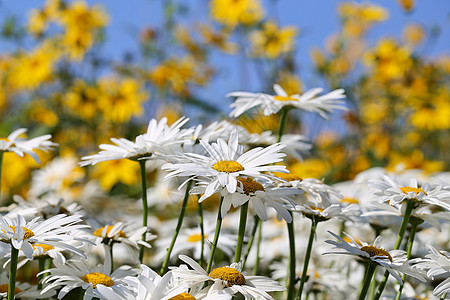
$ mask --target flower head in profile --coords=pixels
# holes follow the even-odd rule
[[[346,110],[343,100],[345,97],[343,89],[338,89],[323,95],[318,96],[322,92],[322,88],[315,88],[310,90],[303,94],[288,95],[279,84],[275,84],[274,89],[277,95],[271,95],[263,93],[255,93],[238,91],[227,94],[227,97],[236,97],[235,102],[231,104],[231,108],[233,109],[230,114],[231,117],[237,117],[249,110],[257,107],[261,108],[266,116],[278,113],[283,107],[292,107],[307,111],[319,113],[324,119],[335,109]]]
[[[190,179],[194,179],[206,182],[206,187],[204,193],[198,201],[202,201],[218,191],[219,187],[226,187],[228,192],[235,193],[238,185],[237,176],[249,176],[256,178],[268,179],[272,176],[262,172],[287,172],[285,166],[272,165],[277,162],[280,162],[285,155],[279,151],[285,146],[278,143],[264,148],[258,147],[250,150],[244,153],[243,146],[238,144],[238,130],[233,130],[227,143],[223,138],[218,138],[216,143],[210,144],[200,139],[201,144],[207,152],[207,155],[203,155],[194,153],[185,153],[173,158],[175,163],[167,163],[161,168],[170,172],[165,178],[170,178],[176,176],[185,176]]]
[[[182,117],[173,124],[171,126],[167,125],[167,118],[163,117],[159,122],[157,120],[153,119],[149,122],[147,132],[136,137],[135,142],[133,142],[124,138],[111,138],[111,141],[117,145],[106,144],[102,144],[98,147],[103,150],[98,153],[83,157],[82,158],[81,166],[94,165],[99,162],[111,160],[127,159],[136,160],[142,158],[148,158],[155,154],[164,152],[165,148],[169,148],[184,142],[192,132],[192,130],[180,128],[190,119]]]
[[[350,241],[349,242],[337,235],[329,231],[328,232],[338,240],[326,240],[325,242],[335,246],[334,249],[339,250],[322,253],[325,254],[343,254],[356,256],[371,263],[374,263],[384,268],[402,285],[401,277],[398,273],[403,273],[416,278],[424,282],[425,280],[419,271],[414,270],[410,265],[406,257],[406,252],[401,250],[394,250],[388,251],[380,247],[381,245],[381,238],[380,236],[376,238],[373,244],[368,244],[362,241],[355,239],[349,235],[346,234]]]
[[[261,276],[248,276],[241,273],[241,267],[239,263],[234,263],[229,266],[219,267],[212,270],[209,274],[194,260],[184,255],[178,257],[193,269],[189,269],[185,264],[179,267],[172,268],[173,276],[178,279],[188,284],[191,289],[196,290],[202,287],[206,283],[211,284],[206,287],[208,294],[220,291],[226,292],[230,295],[234,295],[239,293],[243,295],[245,299],[274,299],[266,292],[275,291],[282,291],[286,289],[275,281],[269,278]]]
[[[33,138],[28,140],[20,137],[23,134],[28,130],[24,128],[19,129],[15,130],[6,138],[0,138],[0,153],[5,152],[15,152],[18,156],[23,157],[24,153],[30,155],[36,162],[40,162],[38,155],[33,151],[37,150],[41,150],[46,151],[52,149],[52,147],[57,146],[57,144],[50,141],[51,135],[49,134]]]

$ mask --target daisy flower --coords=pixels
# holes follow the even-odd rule
[[[20,128],[12,132],[6,139],[0,137],[0,155],[4,152],[15,152],[18,156],[23,157],[25,153],[29,155],[38,163],[40,163],[40,160],[38,156],[33,150],[41,150],[46,151],[52,149],[52,147],[59,145],[50,141],[51,135],[49,134],[37,137],[28,140],[18,137],[28,131],[24,128]]]
[[[388,176],[383,176],[383,180],[379,180],[369,181],[369,186],[375,190],[375,196],[377,196],[380,203],[387,202],[392,206],[410,201],[417,203],[416,208],[426,205],[436,205],[450,212],[450,191],[444,189],[442,185],[432,185],[428,183],[425,183],[419,187],[417,179],[413,178],[410,179],[408,184],[401,184],[399,181]]]
[[[72,246],[69,242],[75,239],[88,242],[87,241],[73,236],[73,232],[89,226],[76,223],[82,222],[80,216],[68,216],[60,214],[43,221],[38,217],[28,222],[20,215],[13,219],[6,216],[0,218],[0,240],[19,250],[22,250],[24,254],[28,259],[32,259],[34,251],[33,245],[42,244],[58,247],[85,257],[82,251]]]
[[[15,299],[38,299],[49,298],[55,295],[55,291],[50,291],[41,294],[41,292],[36,285],[31,285],[28,283],[24,283],[16,281],[15,291],[14,295]],[[2,272],[0,276],[0,299],[7,299],[7,295],[9,287],[8,284],[9,280],[7,272]]]
[[[103,161],[123,159],[127,158],[132,160],[136,160],[142,158],[147,158],[157,153],[164,152],[164,148],[169,148],[182,143],[187,140],[192,133],[192,130],[188,129],[180,129],[190,119],[182,117],[169,127],[167,124],[167,118],[163,117],[159,122],[153,119],[149,122],[147,132],[136,137],[135,142],[133,142],[124,138],[111,138],[111,141],[117,145],[105,144],[101,144],[99,147],[102,151],[96,154],[87,156],[80,158],[84,161],[80,162],[80,166],[93,165]]]
[[[422,259],[417,259],[413,261],[417,262],[414,266],[415,267],[423,270],[427,270],[427,276],[434,280],[440,278],[445,279],[435,287],[433,291],[433,295],[439,297],[445,294],[450,295],[450,253],[444,251],[440,251],[430,245],[426,245],[428,246],[430,252]]]
[[[261,276],[248,276],[241,273],[241,267],[239,263],[234,263],[229,266],[219,267],[212,270],[209,274],[194,260],[184,255],[180,255],[179,258],[190,266],[193,269],[188,269],[187,266],[183,266],[172,268],[172,272],[176,278],[188,284],[190,288],[195,290],[200,288],[206,283],[211,283],[213,284],[207,287],[209,293],[223,291],[231,295],[239,294],[243,295],[245,299],[274,299],[266,292],[275,291],[282,291],[286,289],[279,284],[279,283],[269,278]]]
[[[221,187],[226,187],[229,193],[235,193],[237,186],[237,176],[251,176],[257,178],[268,179],[272,176],[261,173],[264,172],[287,172],[285,166],[273,165],[274,163],[282,161],[285,154],[278,152],[285,146],[278,143],[264,148],[258,147],[245,152],[242,146],[238,144],[238,130],[232,130],[228,143],[224,140],[219,138],[216,143],[209,144],[201,140],[201,144],[209,154],[208,156],[194,153],[185,153],[175,158],[177,162],[164,164],[161,168],[170,172],[165,178],[170,178],[176,176],[186,176],[190,179],[200,179],[208,182],[204,194],[199,200],[200,202],[212,195]]]
[[[262,108],[264,113],[266,116],[278,113],[283,107],[292,107],[301,109],[307,111],[319,113],[322,117],[327,118],[328,114],[333,112],[334,109],[347,110],[342,104],[346,103],[341,99],[345,98],[344,89],[338,89],[324,95],[318,96],[323,90],[320,88],[315,88],[308,91],[302,95],[297,94],[293,95],[289,95],[276,83],[273,88],[277,95],[271,95],[263,93],[255,93],[238,91],[227,94],[226,97],[236,97],[236,101],[229,106],[233,109],[232,110],[229,117],[237,117],[249,110],[256,107]]]
[[[62,287],[58,294],[57,298],[61,299],[69,292],[73,289],[80,287],[85,291],[84,300],[89,300],[96,296],[93,291],[100,286],[107,287],[119,294],[125,294],[128,292],[125,286],[124,277],[129,276],[136,275],[139,271],[128,266],[122,266],[111,273],[111,258],[106,254],[105,262],[104,264],[93,267],[88,266],[84,260],[72,260],[63,265],[44,271],[45,272],[50,273],[50,275],[44,278],[43,283],[49,284],[41,291],[44,293],[50,290],[55,290]]]
[[[301,212],[304,216],[313,220],[316,222],[330,220],[328,219],[336,218],[346,220],[351,220],[350,216],[356,215],[360,212],[356,207],[352,206],[343,206],[339,204],[333,204],[325,206],[324,205],[314,206],[310,204],[307,203],[297,204],[292,208],[290,210],[294,212]]]
[[[325,242],[335,246],[334,248],[340,251],[333,251],[322,253],[325,254],[343,254],[356,256],[363,260],[383,267],[401,284],[403,284],[399,272],[416,278],[424,282],[426,281],[420,273],[412,268],[407,260],[405,251],[399,250],[394,250],[388,251],[380,247],[381,243],[381,237],[379,236],[375,239],[374,243],[370,245],[360,240],[353,239],[350,235],[346,234],[350,241],[349,243],[344,239],[330,231],[328,231],[331,235],[337,239],[337,241],[331,240],[326,240]]]

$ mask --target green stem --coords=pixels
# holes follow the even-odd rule
[[[290,213],[292,217],[292,221],[289,223],[287,222],[288,235],[289,239],[289,246],[290,250],[289,259],[289,268],[288,272],[289,276],[288,285],[288,295],[287,299],[294,299],[295,295],[296,270],[296,258],[295,245],[294,224],[294,220],[291,212],[288,213]]]
[[[114,269],[114,265],[113,250],[113,246],[114,244],[113,241],[109,247],[110,256],[111,262],[111,273],[113,273]]]
[[[145,160],[139,160],[140,170],[141,176],[142,194],[143,216],[143,227],[147,227],[148,211],[147,194],[147,190],[146,173]],[[145,247],[146,246],[142,245],[140,247],[139,259],[142,264],[143,261]],[[146,241],[146,233],[145,231],[142,235],[142,241]]]
[[[165,274],[168,270],[168,266],[171,254],[179,233],[181,229],[189,197],[189,192],[193,181],[189,181],[187,184],[181,210],[178,219],[176,228],[174,233],[172,237],[171,243],[167,251],[165,259],[160,270],[161,276]]]
[[[201,202],[197,202],[198,204],[198,210],[199,224],[201,236],[201,252],[200,256],[199,263],[201,266],[203,264],[204,256],[204,249],[205,235],[204,231],[203,214],[203,209],[202,204]]]
[[[398,250],[401,244],[404,235],[408,224],[409,222],[410,216],[415,205],[414,201],[412,201],[411,200],[406,203],[406,207],[404,215],[398,235],[393,250]],[[389,272],[385,270],[385,273],[376,293],[374,300],[379,300],[387,282],[387,280],[389,276]]]
[[[417,232],[417,228],[420,223],[422,223],[420,219],[420,222],[414,221],[415,222],[411,222],[411,229],[408,244],[407,255],[407,259],[408,261],[411,257],[412,248],[416,232]],[[396,296],[395,300],[399,300],[401,296],[404,285],[406,278],[406,274],[403,274],[402,278],[402,283],[400,286]]]
[[[260,248],[262,237],[262,220],[259,219],[258,229],[257,244],[255,261],[252,272],[252,275],[256,275],[258,273],[258,269],[260,256]]]
[[[371,282],[372,280],[373,275],[376,269],[377,265],[376,263],[372,263],[370,262],[365,274],[363,283],[362,284],[361,292],[360,293],[359,300],[364,300],[365,298]]]
[[[304,285],[306,281],[308,271],[308,267],[310,259],[312,248],[313,243],[317,226],[318,224],[314,218],[311,218],[312,223],[311,226],[309,239],[305,256],[304,265],[302,273],[301,281],[297,299],[300,300],[302,296]]]
[[[448,293],[445,293],[441,296],[440,300],[444,300],[446,298],[447,294]]]
[[[16,276],[17,270],[18,256],[19,250],[15,248],[11,245],[11,251],[10,272],[9,276],[8,295],[8,300],[13,300],[14,298],[15,292]]]
[[[254,241],[255,235],[256,237],[256,232],[258,228],[261,221],[257,215],[255,215],[254,218],[254,224],[252,230],[252,231],[249,242],[248,242],[242,265],[242,269],[244,270],[246,265],[247,259],[248,257]]]
[[[206,272],[209,274],[211,270],[217,245],[220,233],[221,226],[222,222],[221,209],[223,201],[223,197],[221,197],[221,198],[218,210],[216,225],[215,233],[213,241],[211,246],[211,250],[207,265]]]
[[[238,237],[235,255],[234,262],[237,263],[241,260],[241,256],[244,238],[245,236],[245,232],[247,219],[248,205],[249,205],[248,201],[242,205],[240,209],[240,220],[238,232]]]
[[[44,274],[40,273],[43,272],[46,268],[45,269],[46,263],[46,258],[45,256],[43,257],[39,257],[38,259],[39,267],[39,271],[40,275],[38,277],[38,289],[39,291],[42,290],[43,285],[42,282],[43,278],[45,277]]]
[[[282,136],[284,132],[285,127],[288,114],[289,110],[289,109],[285,107],[281,109],[281,113],[280,122],[279,128],[277,136],[277,142],[278,144],[281,140]]]
[[[2,199],[2,191],[1,187],[2,169],[3,155],[4,151],[0,151],[0,205],[2,205],[3,204]]]

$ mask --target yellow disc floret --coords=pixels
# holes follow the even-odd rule
[[[231,173],[240,171],[244,170],[244,167],[242,165],[235,161],[218,161],[213,165],[213,169],[217,170],[218,172],[222,172]]]
[[[424,190],[420,188],[406,187],[400,187],[400,189],[404,194],[408,194],[408,192],[416,192],[414,193],[419,194],[421,192],[425,194],[426,196],[427,194]]]
[[[220,268],[213,269],[209,274],[210,277],[216,279],[220,279],[226,282],[227,286],[238,285],[245,285],[246,281],[244,275],[237,270],[233,268],[229,267],[218,267]]]
[[[278,95],[273,97],[275,99],[273,100],[280,101],[297,101],[297,99],[289,96],[282,96]]]
[[[190,235],[187,240],[188,242],[195,243],[201,241],[202,236],[200,235],[202,234],[192,234],[194,235]],[[208,237],[205,235],[202,237],[205,239]]]
[[[111,230],[112,230],[113,226],[112,225],[108,225],[106,226],[104,226],[95,230],[93,234],[96,236],[101,237],[107,237]],[[117,233],[118,237],[125,238],[127,237],[125,233],[121,230]],[[105,228],[106,227],[106,231],[105,235],[102,235],[103,231]]]
[[[113,286],[114,284],[113,280],[108,276],[102,273],[99,273],[95,272],[93,273],[89,273],[80,278],[87,283],[92,283],[94,288],[99,284],[109,287]]]
[[[385,250],[381,248],[376,247],[372,245],[368,245],[370,246],[364,246],[359,249],[369,254],[370,257],[381,256],[383,256],[390,260],[392,263],[392,258],[388,251]]]
[[[23,239],[24,240],[28,239],[34,236],[35,234],[30,229],[23,227],[25,232]],[[10,226],[10,229],[11,227],[14,233],[16,232],[16,226]]]
[[[196,300],[196,298],[190,294],[188,293],[182,293],[173,297],[169,298],[169,300]]]
[[[246,177],[248,178],[237,178],[238,182],[241,183],[243,189],[245,194],[248,195],[257,191],[265,191],[264,187],[258,182],[254,180],[250,177]]]
[[[50,250],[54,249],[54,247],[50,245],[44,244],[34,244],[32,245],[33,249],[36,249],[38,247],[42,248],[44,252],[46,252]]]

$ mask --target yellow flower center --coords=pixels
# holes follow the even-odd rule
[[[37,249],[35,248],[40,247],[42,248],[44,252],[46,252],[52,249],[54,249],[54,247],[50,245],[44,244],[35,244],[31,246],[34,248],[32,249]]]
[[[187,240],[188,242],[195,243],[201,241],[201,236],[202,238],[201,234],[192,234],[194,235],[190,235]],[[205,235],[203,235],[203,238],[205,239],[208,237]]]
[[[0,293],[7,293],[8,291],[8,284],[1,284],[0,287]],[[17,294],[23,291],[17,287],[15,287],[15,294]]]
[[[217,170],[218,172],[222,172],[231,173],[240,171],[244,170],[244,167],[242,165],[235,161],[218,161],[213,165],[213,169]]]
[[[107,237],[108,233],[109,234],[113,227],[112,225],[108,225],[106,226],[104,226],[95,230],[93,234],[96,236],[100,237]],[[118,236],[122,238],[126,238],[127,237],[125,233],[121,230],[117,233]],[[105,228],[106,227],[106,231],[105,236],[102,235],[102,233]]]
[[[370,257],[379,256],[384,256],[392,262],[392,258],[388,251],[384,250],[385,249],[375,247],[375,246],[370,245],[368,246],[364,246],[359,249],[369,254]]]
[[[273,174],[278,177],[284,180],[289,182],[292,181],[302,181],[302,178],[295,174],[291,172],[292,173],[286,173],[274,172]]]
[[[182,293],[178,295],[170,298],[169,300],[196,300],[196,298],[190,294],[188,293]]]
[[[297,101],[297,99],[290,96],[284,96],[276,95],[278,96],[274,96],[274,100],[279,101]]]
[[[425,194],[426,196],[427,194],[424,190],[420,188],[406,187],[400,187],[400,189],[404,194],[408,194],[408,192],[416,192],[414,193],[419,194],[421,192]]]
[[[241,183],[245,194],[248,195],[257,191],[265,191],[264,187],[258,182],[254,180],[250,177],[246,177],[248,178],[237,178],[237,180]]]
[[[34,236],[35,234],[30,229],[23,227],[25,231],[25,233],[23,239],[24,240],[28,239]],[[10,229],[11,227],[14,233],[16,232],[16,226],[10,226]]]
[[[359,204],[359,200],[355,198],[345,197],[344,198],[340,200],[340,202],[350,204]]]
[[[226,282],[227,286],[238,285],[245,285],[246,281],[244,275],[237,270],[230,267],[218,267],[220,268],[213,269],[209,274],[210,277],[216,279],[220,279]]]
[[[343,237],[344,241],[348,243],[353,243],[353,241],[348,237]],[[357,244],[361,246],[362,246],[362,244],[360,240],[356,238],[353,237],[353,239],[356,243]]]
[[[313,206],[309,206],[310,209],[313,210],[321,212],[325,211],[324,210],[324,209],[317,207]]]
[[[101,273],[93,272],[95,273],[90,273],[85,275],[81,278],[84,282],[88,283],[92,283],[94,288],[99,284],[109,287],[113,286],[114,284],[113,280],[108,276],[102,273]]]

